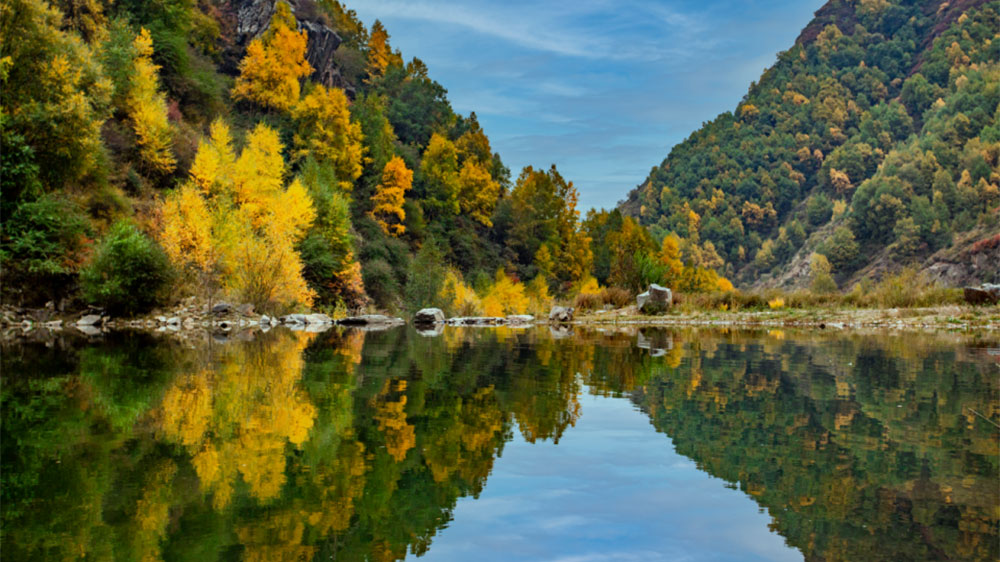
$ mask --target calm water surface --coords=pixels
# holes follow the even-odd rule
[[[121,332],[93,342],[67,336],[45,344],[3,344],[0,455],[2,486],[0,554],[4,560],[394,560],[416,557],[445,560],[996,560],[1000,554],[1000,360],[997,340],[946,335],[831,334],[810,332],[629,330],[553,333],[548,329],[447,329],[436,335],[401,328],[384,332],[334,331],[314,335],[280,330],[239,341],[187,341]]]

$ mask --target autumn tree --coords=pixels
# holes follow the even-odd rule
[[[374,78],[383,76],[390,65],[402,65],[402,59],[399,54],[393,52],[389,42],[390,37],[382,22],[376,19],[369,33],[366,50],[368,62],[367,70],[370,78]]]
[[[373,205],[371,215],[376,221],[385,233],[398,237],[405,231],[405,227],[402,223],[406,216],[403,207],[406,192],[411,188],[413,173],[406,166],[401,157],[393,157],[386,165],[383,171],[382,178],[372,199]]]
[[[551,254],[554,280],[567,287],[590,273],[593,255],[590,249],[590,237],[580,228],[578,213],[576,209],[578,194],[572,183],[565,180],[554,166],[547,171],[537,170],[529,166],[523,170],[509,198],[505,199],[505,214],[509,214],[510,221],[507,245],[518,257],[520,263],[530,264],[543,245],[547,245]]]
[[[160,90],[158,73],[159,67],[152,62],[153,50],[153,41],[147,29],[143,28],[135,38],[134,43],[135,57],[133,63],[133,71],[127,101],[128,114],[136,134],[140,157],[144,166],[159,174],[169,174],[175,169],[176,161],[171,151],[172,129],[167,118],[167,110],[166,97]]]
[[[434,133],[431,137],[422,157],[420,167],[420,176],[424,185],[425,196],[424,207],[438,217],[445,217],[459,214],[460,209],[459,198],[460,185],[459,168],[459,154],[453,142],[441,135]]]
[[[190,180],[167,198],[163,208],[163,227],[160,236],[164,248],[175,264],[218,281],[227,293],[246,302],[251,302],[261,309],[298,303],[311,304],[314,295],[302,277],[303,265],[295,247],[313,221],[316,214],[309,195],[299,180],[284,186],[285,164],[281,154],[282,148],[277,132],[261,123],[249,135],[246,147],[238,157],[234,154],[229,127],[220,120],[212,124],[210,138],[200,144],[192,166]]]
[[[292,116],[296,123],[297,130],[294,136],[294,142],[296,158],[303,159],[310,155],[321,164],[329,164],[336,173],[339,187],[345,191],[352,191],[353,183],[362,173],[364,149],[361,125],[351,120],[348,99],[341,88],[327,88],[318,84],[296,104],[292,111]]]
[[[240,72],[233,89],[233,98],[249,101],[258,105],[283,112],[291,111],[300,98],[300,80],[314,71],[305,58],[307,47],[307,35],[305,31],[297,31],[297,24],[288,4],[284,1],[276,3],[276,10],[268,29],[262,36],[252,41],[248,47],[246,55],[239,65]]]
[[[7,163],[15,140],[30,150],[29,162],[36,170],[28,180],[37,178],[50,188],[56,188],[98,173],[102,150],[101,127],[107,117],[112,86],[102,72],[95,53],[76,35],[62,30],[62,14],[42,0],[11,0],[4,2],[0,15],[0,34],[4,39],[0,59],[0,81],[3,91],[0,101],[4,139],[4,175],[11,173]],[[5,190],[4,199],[16,194]]]

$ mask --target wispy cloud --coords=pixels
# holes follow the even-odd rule
[[[489,3],[442,6],[438,3],[423,1],[373,0],[366,3],[365,9],[397,18],[457,26],[484,35],[510,42],[521,47],[557,55],[593,59],[626,60],[648,60],[679,53],[682,49],[666,46],[659,40],[651,42],[642,37],[635,37],[635,42],[622,42],[620,36],[607,32],[618,26],[649,25],[652,21],[640,10],[623,3],[590,2],[552,3],[521,5],[509,3]],[[652,12],[663,26],[676,28],[682,32],[697,28],[692,17],[673,10],[658,8]]]

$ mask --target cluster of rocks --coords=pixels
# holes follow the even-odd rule
[[[975,287],[966,287],[963,289],[965,301],[969,304],[974,305],[995,305],[1000,303],[1000,284],[993,284],[988,283]]]
[[[419,310],[414,316],[413,324],[418,327],[440,325],[484,327],[495,326],[528,326],[535,323],[535,317],[531,315],[512,315],[504,317],[457,317],[447,318],[442,310],[437,308],[427,308]],[[554,306],[549,315],[549,323],[572,323],[574,316],[574,309],[560,306]]]

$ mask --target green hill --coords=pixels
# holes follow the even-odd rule
[[[640,221],[659,239],[672,231],[683,239],[710,243],[725,263],[719,271],[742,286],[795,287],[807,284],[811,254],[826,254],[841,287],[906,266],[915,266],[947,285],[1000,279],[1000,220],[998,214],[1000,175],[1000,1],[832,0],[821,8],[793,45],[750,88],[734,111],[723,113],[674,146],[664,161],[618,207]],[[686,251],[697,255],[697,244],[683,244]]]

